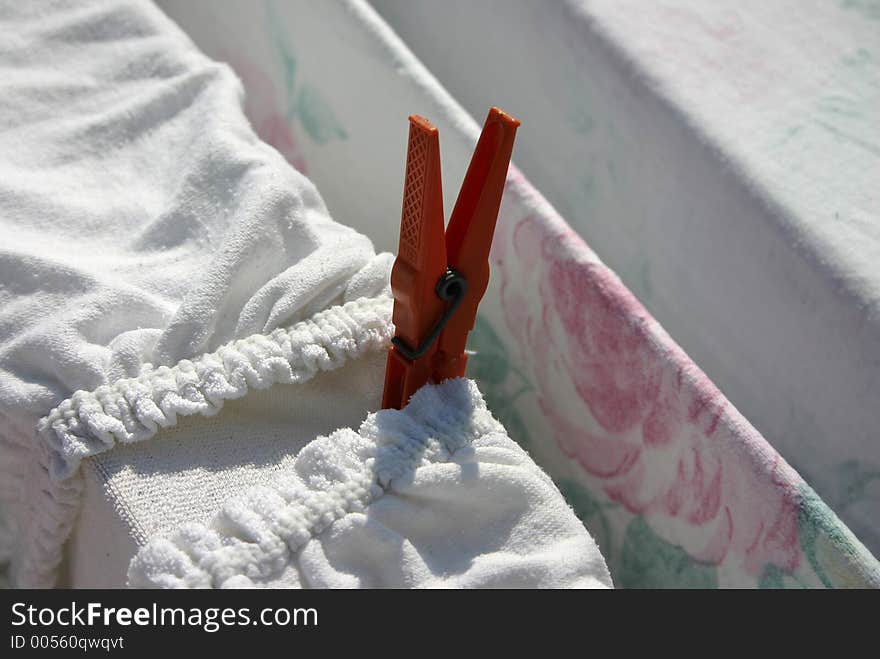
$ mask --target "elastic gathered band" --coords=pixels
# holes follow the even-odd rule
[[[280,328],[267,335],[255,335],[223,345],[217,351],[167,367],[146,367],[138,377],[123,379],[89,392],[79,391],[59,405],[38,423],[38,438],[28,472],[17,476],[23,480],[25,522],[20,531],[21,563],[14,566],[16,582],[22,587],[54,587],[62,557],[62,547],[72,529],[79,509],[83,482],[79,467],[83,459],[108,451],[118,443],[130,443],[150,439],[162,429],[175,426],[178,415],[216,415],[225,401],[242,397],[251,389],[265,389],[276,383],[304,383],[320,371],[336,370],[348,361],[388,347],[393,330],[391,322],[392,298],[385,295],[360,299],[322,311],[290,328]]]
[[[55,408],[38,423],[38,431],[49,451],[51,476],[58,479],[68,478],[76,471],[82,459],[104,452],[118,443],[132,443],[152,438],[161,429],[176,426],[178,415],[214,415],[222,409],[224,401],[242,397],[251,389],[264,389],[276,383],[303,383],[320,371],[333,370],[371,350],[387,348],[393,330],[389,322],[392,301],[389,296],[363,298],[325,310],[289,328],[280,328],[268,335],[254,335],[228,343],[215,351],[191,360],[183,360],[171,367],[147,365],[139,376],[120,380],[90,392],[79,391]]]

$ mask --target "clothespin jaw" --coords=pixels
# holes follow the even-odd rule
[[[489,112],[454,208],[448,230],[444,233],[438,130],[425,119],[411,115],[403,203],[399,253],[392,270],[391,283],[395,300],[393,318],[396,330],[387,361],[383,408],[403,408],[416,390],[426,383],[464,375],[467,358],[465,352],[467,336],[474,324],[478,305],[488,285],[489,275],[488,259],[516,131],[519,121],[494,106]]]

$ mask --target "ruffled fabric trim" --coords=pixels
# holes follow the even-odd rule
[[[156,537],[142,547],[131,563],[128,576],[130,587],[187,588],[253,587],[278,575],[290,564],[293,554],[348,513],[364,511],[371,502],[383,495],[393,481],[408,478],[419,466],[433,462],[446,462],[456,450],[492,432],[504,433],[503,427],[491,416],[474,382],[458,379],[419,389],[403,411],[385,410],[370,415],[357,433],[347,428],[313,441],[300,452],[291,468],[271,486],[258,486],[229,501],[209,525],[194,523],[186,525],[169,537]]]
[[[176,426],[178,415],[214,415],[222,409],[224,401],[242,397],[251,389],[263,389],[277,383],[300,383],[309,380],[319,371],[333,370],[371,350],[387,347],[393,331],[390,322],[392,299],[386,295],[376,298],[362,298],[321,312],[289,328],[280,328],[268,335],[253,335],[224,345],[216,351],[191,360],[183,360],[172,367],[147,365],[138,377],[123,379],[90,392],[80,391],[60,404],[38,423],[38,431],[49,451],[49,468],[53,478],[64,479],[74,473],[83,459],[110,449],[117,443],[130,443],[152,438],[160,429]]]
[[[37,454],[22,463],[30,466],[15,479],[23,482],[21,504],[27,510],[17,518],[25,521],[19,535],[21,563],[13,566],[14,580],[18,586],[42,588],[54,586],[64,543],[75,523],[83,485],[79,465],[83,459],[109,450],[118,443],[128,443],[146,440],[177,423],[177,415],[214,415],[222,408],[224,401],[244,396],[251,389],[263,389],[277,383],[304,383],[320,371],[330,371],[369,352],[387,349],[394,329],[391,323],[392,297],[361,298],[321,312],[288,328],[280,328],[267,335],[255,335],[228,343],[212,353],[168,367],[146,367],[138,377],[120,380],[91,392],[79,391],[54,409],[38,423],[39,443],[26,449]]]

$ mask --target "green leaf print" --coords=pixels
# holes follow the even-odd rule
[[[759,588],[764,589],[785,589],[784,571],[777,566],[772,564],[767,564],[765,567],[759,580]]]
[[[866,20],[880,20],[880,2],[877,0],[842,0],[839,5],[846,10],[853,10],[857,12]]]
[[[272,2],[266,3],[266,10],[268,18],[268,29],[270,34],[271,42],[281,62],[284,74],[285,86],[285,93],[289,99],[293,94],[295,81],[296,68],[296,61],[292,54],[289,46],[287,42],[287,38],[281,27],[282,23]]]
[[[329,104],[316,86],[308,82],[302,82],[297,85],[297,62],[273,2],[266,2],[266,10],[270,40],[283,69],[286,104],[284,115],[289,124],[298,119],[307,135],[317,144],[324,144],[335,139],[347,139],[348,135]]]
[[[517,408],[516,402],[519,397],[533,389],[529,381],[521,371],[511,364],[503,341],[488,321],[478,314],[474,327],[469,336],[467,346],[470,353],[468,357],[467,375],[475,380],[483,393],[488,407],[493,414],[505,427],[510,437],[526,450],[531,442],[526,424]]]
[[[308,83],[303,83],[300,88],[296,102],[296,111],[307,134],[318,144],[323,144],[335,138],[346,139],[347,134],[333,112],[330,106],[324,99],[318,89]]]
[[[468,357],[468,375],[477,380],[495,385],[503,384],[509,373],[509,363],[504,345],[498,335],[488,322],[480,316],[477,316],[473,329],[468,338],[468,348],[474,353]]]
[[[791,574],[774,564],[768,562],[763,569],[758,581],[758,587],[762,589],[802,589],[807,587],[791,575]]]
[[[620,572],[618,576],[620,585],[625,588],[701,588],[718,588],[717,573],[714,567],[694,560],[682,549],[663,540],[650,528],[643,517],[637,516],[629,524],[625,532]]]
[[[604,511],[606,509],[616,507],[616,504],[603,502],[598,499],[587,489],[575,481],[569,480],[561,480],[556,484],[567,501],[574,509],[575,513],[592,535],[598,544],[602,553],[606,558],[612,556],[612,533],[610,523]]]
[[[877,562],[860,545],[832,511],[809,486],[803,484],[800,492],[802,499],[798,521],[798,529],[801,548],[820,581],[828,588],[844,588],[848,587],[861,588],[875,586],[866,578],[867,574],[876,570]],[[860,564],[866,566],[864,573],[858,569]]]

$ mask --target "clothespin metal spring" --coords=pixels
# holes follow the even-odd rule
[[[450,303],[442,315],[423,342],[413,351],[402,338],[396,336],[392,338],[392,343],[401,355],[412,361],[419,359],[426,354],[461,304],[467,292],[467,280],[460,274],[449,268],[437,283],[436,294],[440,299]]]

